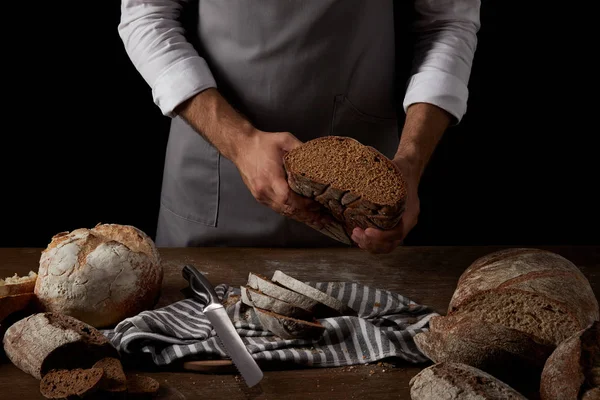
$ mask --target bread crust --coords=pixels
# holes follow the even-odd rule
[[[57,312],[72,316],[97,328],[110,327],[123,320],[153,307],[159,298],[163,277],[163,271],[159,254],[151,239],[143,232],[132,226],[109,224],[102,224],[90,229],[78,229],[71,232],[64,232],[54,236],[51,242],[41,255],[35,293],[43,310]]]
[[[522,385],[535,386],[539,385],[539,376],[544,366],[545,361],[553,351],[553,346],[546,345],[538,342],[534,337],[524,332],[498,324],[486,322],[469,313],[465,315],[439,316],[430,319],[430,330],[417,334],[414,339],[417,346],[429,359],[436,363],[443,362],[453,362],[466,364],[479,369],[492,375],[516,388]]]
[[[600,388],[600,384],[597,380],[597,365],[600,361],[600,322],[596,321],[587,328],[576,333],[558,346],[547,360],[541,375],[540,391],[541,400],[578,399],[580,394]]]
[[[6,332],[3,339],[3,344],[6,355],[15,366],[40,380],[51,369],[89,368],[97,361],[105,357],[119,358],[118,352],[101,333],[89,325],[70,317],[52,313],[37,313],[14,323]]]
[[[524,396],[510,386],[487,373],[476,368],[463,364],[458,363],[442,362],[423,369],[409,381],[411,400],[435,400],[439,399],[452,400],[480,400],[485,399],[528,400]]]
[[[493,291],[518,290],[537,294],[561,304],[568,312],[576,317],[579,325],[578,329],[582,329],[600,318],[599,305],[589,282],[576,265],[567,259],[558,254],[543,250],[526,248],[513,248],[490,253],[474,261],[463,273],[460,277],[455,291],[449,304],[448,313],[454,313],[470,302],[482,292]]]

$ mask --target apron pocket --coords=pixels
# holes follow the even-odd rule
[[[164,208],[176,216],[192,222],[214,227],[217,225],[219,200],[220,168],[220,155],[216,149],[179,118],[174,118],[172,122],[168,145],[165,157],[165,164],[161,196],[161,203]]]
[[[397,117],[380,117],[367,114],[361,111],[344,95],[339,95],[335,97],[333,116],[330,135],[351,137],[361,142],[362,144],[374,147],[389,158],[393,157],[397,150],[399,141],[398,128],[398,121]]]

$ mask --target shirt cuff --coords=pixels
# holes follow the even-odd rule
[[[415,103],[430,103],[443,109],[452,115],[455,120],[451,123],[454,125],[458,124],[466,113],[468,93],[468,89],[465,83],[453,75],[439,71],[424,71],[413,75],[410,80],[403,103],[403,107],[405,112],[409,106]]]
[[[155,104],[159,107],[164,116],[176,117],[173,111],[177,106],[193,96],[209,88],[216,88],[217,86],[214,78],[205,60],[200,57],[191,57],[182,60],[171,66],[158,77],[153,88],[152,93]]]

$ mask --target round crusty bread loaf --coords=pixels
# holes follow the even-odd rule
[[[430,319],[430,330],[419,333],[414,337],[415,343],[422,353],[435,363],[446,362],[453,362],[466,364],[484,371],[505,382],[515,388],[528,390],[537,389],[539,382],[539,376],[544,366],[544,362],[552,352],[553,347],[539,343],[529,334],[497,324],[485,322],[467,314],[456,316],[436,316]]]
[[[152,240],[142,231],[132,226],[113,224],[101,224],[91,229],[80,229],[55,235],[41,256],[35,291],[43,310],[56,312],[72,316],[97,328],[110,327],[123,320],[153,307],[158,300],[162,283],[163,275],[159,254]]]
[[[557,254],[540,249],[514,248],[494,252],[475,260],[461,275],[449,306],[448,314],[471,313],[486,321],[500,324],[529,333],[549,344],[557,345],[563,340],[600,318],[598,303],[588,280],[572,262]]]
[[[7,329],[3,339],[3,347],[7,356],[14,365],[23,371],[39,379],[52,369],[90,368],[95,362],[106,357],[120,358],[115,348],[102,333],[89,325],[65,315],[47,312],[35,314],[17,321]]]
[[[541,400],[577,400],[582,394],[600,390],[600,322],[596,321],[587,328],[573,335],[558,346],[547,360],[541,376],[540,391]]]
[[[418,400],[496,400],[500,399],[509,400],[528,400],[524,396],[508,385],[489,374],[476,368],[463,364],[458,363],[442,362],[433,365],[421,371],[409,381],[411,400]]]

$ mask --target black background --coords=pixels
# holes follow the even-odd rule
[[[422,210],[419,223],[407,239],[406,245],[507,245],[598,244],[598,193],[599,171],[597,167],[597,92],[592,82],[597,64],[593,62],[596,32],[585,20],[594,13],[559,2],[560,6],[545,2],[483,1],[481,18],[482,24],[469,87],[468,112],[460,125],[449,130],[441,141],[424,175],[420,190]],[[132,224],[154,236],[169,122],[152,102],[150,90],[128,59],[116,30],[120,15],[120,1],[55,4],[22,3],[6,6],[3,78],[4,115],[0,142],[2,175],[0,247],[25,246],[45,247],[54,233],[108,222]],[[408,44],[398,41],[399,53]],[[398,75],[406,73],[401,63]]]

